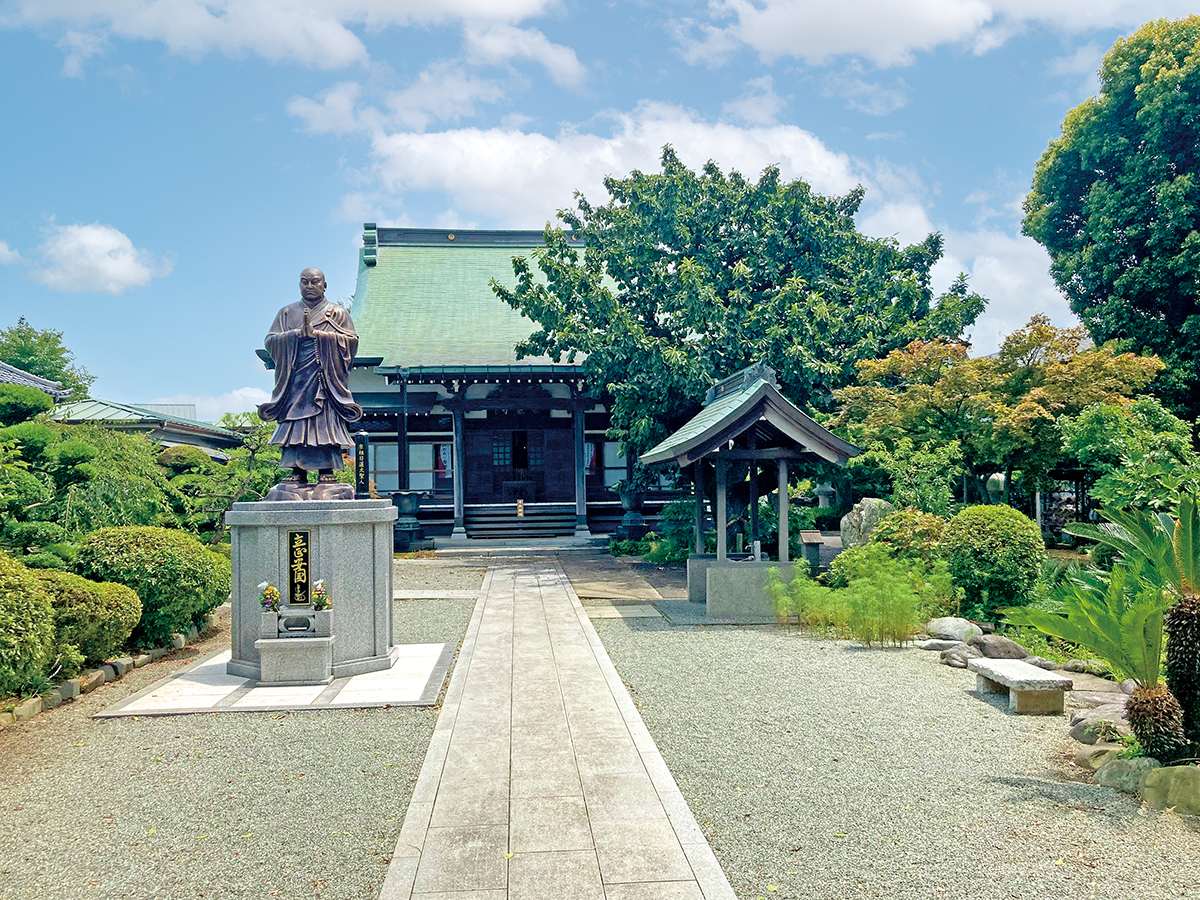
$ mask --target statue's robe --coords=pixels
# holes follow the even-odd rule
[[[310,471],[339,470],[343,467],[342,453],[354,446],[346,424],[361,420],[363,410],[354,400],[348,386],[348,378],[358,341],[349,313],[341,307],[323,300],[308,313],[315,337],[302,339],[303,315],[307,306],[302,300],[280,309],[264,342],[265,348],[275,363],[276,385],[270,401],[258,407],[261,419],[278,423],[271,440],[282,447],[282,466]]]

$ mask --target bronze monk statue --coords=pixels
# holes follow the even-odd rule
[[[264,500],[323,500],[354,499],[353,487],[339,482],[334,472],[343,468],[343,452],[354,446],[346,424],[360,420],[362,412],[348,388],[348,378],[358,341],[349,312],[325,299],[326,283],[321,269],[307,268],[300,275],[301,300],[279,310],[264,343],[275,365],[275,387],[270,401],[258,407],[261,419],[278,423],[270,442],[282,446],[281,467],[291,468],[293,473],[269,491]],[[309,487],[307,473],[316,470],[319,482]]]

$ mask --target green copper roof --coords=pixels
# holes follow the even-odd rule
[[[224,440],[232,445],[240,445],[243,437],[236,432],[207,423],[118,402],[94,399],[87,399],[59,406],[51,417],[55,420],[68,423],[95,422],[129,425],[164,426],[169,429],[173,426]]]
[[[382,367],[544,366],[554,364],[548,357],[518,359],[514,347],[537,329],[536,325],[496,297],[488,284],[493,278],[509,287],[515,286],[511,257],[525,256],[542,243],[542,232],[456,232],[427,229],[376,228],[367,225],[352,313],[359,339],[358,358],[380,357]]]
[[[825,460],[841,465],[861,452],[857,447],[838,437],[813,420],[778,391],[774,370],[760,363],[727,378],[710,389],[707,405],[695,416],[670,436],[640,457],[642,464],[651,465],[673,461],[684,466],[719,450],[730,441],[753,429],[763,432],[763,437],[773,443],[810,452]],[[761,429],[760,422],[769,428]]]

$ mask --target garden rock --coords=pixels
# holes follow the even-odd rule
[[[972,637],[966,642],[981,652],[984,657],[995,659],[1026,659],[1029,655],[1028,651],[1012,640],[1003,636],[992,634],[984,634]]]
[[[106,679],[103,671],[99,669],[95,669],[82,673],[79,678],[81,691],[85,693],[89,692],[104,684]]]
[[[1038,656],[1029,656],[1024,660],[1028,663],[1043,669],[1052,671],[1057,669],[1057,664],[1046,658]]]
[[[14,717],[17,722],[22,722],[27,721],[42,712],[44,705],[41,697],[34,697],[16,705],[12,711]]]
[[[972,658],[978,658],[982,656],[979,650],[965,643],[961,643],[941,653],[941,664],[953,667],[966,669],[968,660]]]
[[[1127,679],[1119,684],[1123,693],[1131,696],[1138,683],[1132,679]]]
[[[982,634],[981,628],[968,620],[957,617],[942,617],[929,621],[926,626],[926,631],[936,638],[964,642],[975,636]]]
[[[1107,763],[1118,757],[1122,749],[1121,745],[1108,742],[1098,742],[1089,746],[1082,747],[1075,755],[1075,763],[1082,768],[1095,771]]]
[[[71,678],[58,683],[57,690],[64,700],[72,700],[78,697],[81,691],[81,684],[79,678]]]
[[[1072,692],[1071,698],[1076,704],[1085,709],[1100,707],[1114,707],[1123,711],[1125,702],[1125,695],[1121,693],[1105,692],[1090,690],[1076,690]]]
[[[1106,763],[1097,770],[1094,779],[1094,783],[1128,793],[1138,793],[1143,776],[1150,771],[1160,768],[1162,764],[1157,760],[1147,757],[1129,759],[1114,759]]]
[[[1200,768],[1192,766],[1171,766],[1150,770],[1143,775],[1140,785],[1140,792],[1143,799],[1148,805],[1158,809],[1173,807],[1176,812],[1191,815],[1200,815]]]
[[[941,651],[951,649],[959,645],[962,642],[951,639],[930,639],[916,643],[917,647],[924,650],[937,651]]]
[[[57,690],[52,689],[40,695],[43,702],[43,707],[47,710],[56,708],[62,704],[62,697]]]
[[[842,543],[844,549],[866,545],[869,541],[871,534],[881,519],[896,510],[890,502],[875,498],[863,498],[840,521],[840,527]]]
[[[1132,733],[1122,707],[1108,706],[1086,711],[1086,715],[1079,717],[1077,721],[1073,720],[1073,724],[1070,733],[1071,737],[1083,744],[1094,744],[1100,741],[1127,736]]]
[[[1125,721],[1125,705],[1123,700],[1119,700],[1081,709],[1075,712],[1069,722],[1073,726],[1082,721],[1094,721],[1099,720],[1113,722]],[[1075,692],[1071,697],[1075,699]]]

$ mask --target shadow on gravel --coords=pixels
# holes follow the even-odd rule
[[[1125,823],[1143,816],[1136,803],[1116,794],[1109,788],[1082,782],[1067,781],[1063,782],[1028,776],[1003,776],[989,779],[992,783],[1009,788],[1011,802],[1042,803],[1048,801],[1054,805],[1082,812],[1094,821],[1113,825]]]

